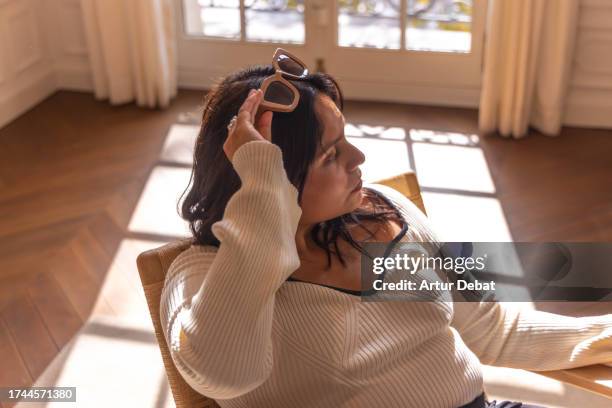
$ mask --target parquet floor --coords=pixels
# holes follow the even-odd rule
[[[113,107],[93,99],[89,93],[58,92],[0,131],[0,386],[33,385],[60,352],[89,320],[98,316],[146,323],[148,317],[136,270],[135,257],[141,251],[183,235],[184,227],[173,212],[176,196],[188,182],[191,145],[203,92],[183,91],[168,110],[146,110],[131,106]],[[565,129],[558,139],[535,134],[519,141],[477,136],[477,113],[473,110],[358,102],[348,102],[346,110],[347,136],[367,154],[364,177],[371,180],[409,168],[416,168],[431,219],[451,238],[528,241],[612,241],[612,130]],[[565,312],[579,314],[612,312],[610,305],[594,305]],[[165,406],[168,396],[160,396],[154,406]]]

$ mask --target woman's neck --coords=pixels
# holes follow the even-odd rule
[[[295,238],[297,251],[300,259],[308,259],[315,258],[321,249],[314,241],[311,236],[312,230],[315,226],[315,224],[305,224],[299,223],[298,226]]]
[[[323,248],[316,244],[312,238],[312,230],[316,224],[298,224],[298,226],[295,239],[297,251],[302,264],[308,264],[312,266],[317,265],[327,265],[327,251]],[[340,238],[338,238],[336,243],[345,260],[351,259],[353,254],[351,253],[352,247],[347,242]]]

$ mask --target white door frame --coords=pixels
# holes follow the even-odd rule
[[[220,78],[235,70],[250,64],[268,64],[275,49],[280,46],[298,55],[313,71],[319,58],[323,58],[325,70],[336,78],[342,87],[347,99],[379,101],[390,101],[431,105],[470,107],[478,107],[481,82],[481,70],[487,0],[474,0],[472,23],[472,45],[470,53],[461,53],[342,47],[337,45],[337,2],[325,0],[307,0],[304,12],[305,31],[305,44],[287,44],[258,42],[205,37],[195,37],[185,34],[184,23],[185,12],[182,0],[175,0],[178,43],[179,87],[202,89],[208,88]]]

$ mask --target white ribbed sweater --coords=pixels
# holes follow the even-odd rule
[[[301,214],[296,189],[287,179],[279,146],[263,141],[252,141],[236,150],[232,163],[243,185],[229,200],[222,220],[212,225],[213,233],[221,243],[220,247],[193,246],[179,255],[169,268],[161,300],[161,321],[172,357],[180,373],[195,390],[216,400],[223,407],[435,407],[454,408],[469,402],[482,392],[483,384],[480,363],[536,370],[558,369],[612,361],[612,315],[583,318],[566,317],[539,311],[525,311],[500,303],[400,302],[361,302],[359,297],[318,285],[286,280],[300,264],[295,243],[295,235]],[[428,226],[426,217],[402,194],[386,186],[370,185],[395,203],[411,227],[404,240],[416,239]]]

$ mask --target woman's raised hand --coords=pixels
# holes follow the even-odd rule
[[[235,120],[235,122],[228,127],[228,136],[223,146],[224,152],[231,162],[235,151],[244,144],[251,141],[263,140],[271,142],[271,127],[273,111],[266,111],[256,119],[258,108],[263,98],[263,91],[251,89],[247,97],[241,106]]]

